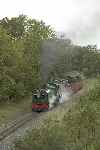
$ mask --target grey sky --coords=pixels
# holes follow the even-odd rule
[[[72,39],[74,43],[85,44],[89,44],[87,43],[93,44],[97,44],[100,48],[100,35],[100,0],[1,0],[0,5],[0,18],[2,18],[6,16],[10,17],[14,16],[18,16],[20,14],[24,14],[29,16],[30,17],[35,18],[40,20],[42,19],[46,24],[50,24],[56,31],[62,31],[66,32],[67,36],[68,37]]]

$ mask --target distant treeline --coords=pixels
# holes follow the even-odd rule
[[[51,68],[48,64],[49,67],[46,67],[48,63],[49,62],[45,62],[45,68],[48,69],[46,68],[50,69],[50,74],[49,72],[48,78],[55,77],[62,78],[66,78],[67,74],[74,71],[74,72],[78,72],[85,76],[86,77],[94,77],[100,74],[100,53],[96,46],[97,45],[90,45],[82,47],[82,46],[73,45],[71,41],[66,39],[67,40],[61,39],[57,39],[59,40],[55,40],[52,42],[52,41],[48,43],[49,51],[52,49],[52,45],[50,48],[50,43],[54,45],[54,48],[53,52],[49,52],[49,56],[46,56],[50,59],[46,59],[50,61],[49,63],[52,67]],[[54,55],[58,54],[57,55],[57,56]],[[54,42],[54,41],[55,41],[55,45]],[[47,53],[48,55],[48,52]]]
[[[83,74],[84,76],[89,77],[93,77],[99,74],[100,74],[100,66],[99,68],[100,62],[100,54],[97,49],[93,49],[92,50],[93,46],[82,47],[78,46],[73,46],[68,48],[68,52],[61,57],[60,58],[58,62],[55,67],[56,68],[55,72],[57,76],[57,74],[60,76],[66,76],[66,72],[77,71]],[[62,73],[63,71],[63,75]]]

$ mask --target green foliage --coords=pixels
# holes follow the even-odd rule
[[[55,64],[54,69],[52,72],[53,72],[53,75],[57,76],[62,77],[64,78],[68,72],[77,71],[83,74],[87,77],[92,77],[98,75],[100,72],[99,63],[100,65],[100,54],[97,49],[95,50],[91,47],[93,46],[83,47],[71,45],[68,46],[64,46],[63,49],[66,51],[62,51],[62,55],[59,58],[57,63]]]
[[[53,38],[55,36],[54,32],[49,25],[47,27],[43,21],[38,21],[34,19],[29,19],[27,16],[23,15],[19,15],[18,17],[12,18],[10,19],[6,17],[1,20],[0,21],[0,101],[7,100],[13,100],[19,97],[21,97],[30,94],[33,88],[39,85],[40,77],[40,60],[39,62],[40,54],[40,49],[41,41],[49,38]]]
[[[4,28],[6,29],[8,33],[13,39],[20,38],[22,37],[25,31],[25,28],[27,23],[26,20],[27,22],[27,17],[24,15],[18,15],[20,16],[16,17],[10,19],[6,17],[1,20],[0,19],[0,23],[3,27]]]

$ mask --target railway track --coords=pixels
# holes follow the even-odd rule
[[[37,118],[38,114],[36,113],[28,113],[28,114],[21,117],[20,118],[13,121],[9,124],[8,123],[7,127],[0,131],[0,142],[10,135],[12,133],[25,124],[30,121],[34,118]]]

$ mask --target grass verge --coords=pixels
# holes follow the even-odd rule
[[[12,102],[14,103],[8,103],[2,104],[4,103],[0,104],[0,125],[1,127],[5,125],[10,120],[16,119],[17,116],[18,118],[21,114],[29,112],[31,109],[31,98],[24,98],[23,100],[19,101],[16,103]]]

